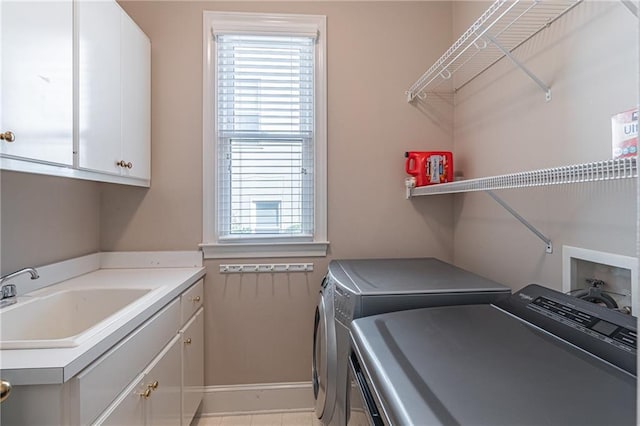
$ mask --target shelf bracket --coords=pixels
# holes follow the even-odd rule
[[[492,191],[487,189],[485,192],[490,196],[520,222],[525,226],[532,232],[540,239],[545,243],[545,252],[549,254],[553,253],[553,248],[552,241],[543,234],[530,223],[510,206],[503,200]]]
[[[629,0],[621,0],[622,4],[635,16],[638,17],[638,8],[634,2],[635,1]]]
[[[551,99],[551,90],[549,86],[548,86],[534,74],[507,49],[500,44],[492,35],[485,34],[484,38],[485,37],[494,45],[506,56],[517,66],[524,72],[544,91],[545,95],[545,99],[548,103]]]

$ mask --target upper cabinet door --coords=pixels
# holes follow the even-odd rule
[[[15,138],[14,142],[0,141],[0,151],[1,155],[71,166],[73,161],[73,6],[71,1],[40,2],[22,1],[0,1],[0,133],[12,132]]]
[[[151,80],[150,76],[151,60],[150,42],[148,38],[126,13],[122,12],[121,31],[121,56],[122,106],[122,159],[126,165],[122,170],[124,175],[137,178],[150,179],[150,116]]]
[[[77,3],[78,59],[78,168],[116,174],[121,174],[121,166],[116,164],[121,161],[121,41],[121,8],[113,1],[78,1]]]

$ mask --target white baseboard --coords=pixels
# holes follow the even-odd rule
[[[242,413],[244,414],[280,412],[313,411],[314,403],[311,382],[291,382],[289,383],[276,383],[247,385],[213,386],[205,387],[201,412],[200,416],[216,416]]]

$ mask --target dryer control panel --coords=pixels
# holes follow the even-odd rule
[[[335,318],[343,324],[348,327],[354,316],[355,302],[355,298],[350,292],[339,285],[336,284],[334,294]]]
[[[537,310],[541,313],[562,323],[619,348],[635,354],[637,344],[636,332],[625,327],[599,318],[563,303],[555,301],[546,297],[538,297],[527,306],[531,309]]]
[[[615,365],[635,375],[637,370],[636,363],[637,339],[637,319],[633,317],[535,284],[531,284],[514,294],[509,298],[494,305],[518,317]]]

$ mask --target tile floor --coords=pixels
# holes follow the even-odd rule
[[[202,417],[195,419],[190,426],[321,426],[321,424],[317,419],[313,412],[289,412],[285,413],[252,414],[244,415]]]

